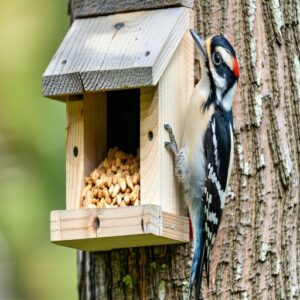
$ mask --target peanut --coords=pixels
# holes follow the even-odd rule
[[[108,191],[110,196],[112,196],[114,189],[114,185],[110,185],[110,186]]]
[[[99,169],[95,169],[92,173],[91,171],[90,177],[93,181],[95,183],[97,179],[101,178],[100,177],[100,174],[98,170]]]
[[[94,198],[93,200],[92,198],[89,202],[88,200],[88,204],[97,204],[98,202],[98,200]]]
[[[138,198],[139,190],[140,190],[140,186],[138,185],[136,185],[130,195],[130,198],[132,201],[137,199]]]
[[[102,180],[104,185],[108,187],[110,187],[110,186],[112,183],[112,178],[111,178],[105,174],[102,174],[100,179]]]
[[[119,176],[118,179],[118,184],[119,184],[122,191],[123,192],[125,192],[126,188],[126,182],[123,177]]]
[[[129,205],[130,203],[130,196],[129,195],[125,195],[124,197],[124,201],[126,205]]]
[[[107,177],[107,187],[110,187],[112,183],[112,178],[111,177]]]
[[[106,198],[105,196],[105,203],[107,204],[111,204],[111,199],[108,195]]]
[[[120,151],[119,150],[118,147],[113,147],[115,148],[111,148],[108,152],[108,156],[107,154],[108,159],[112,160],[113,159],[115,158],[116,152]]]
[[[134,175],[132,177],[132,181],[134,185],[137,185],[139,183],[140,179],[140,177],[138,173],[134,173]]]
[[[118,171],[116,170],[118,170],[116,165],[114,163],[111,167],[111,171],[115,173]]]
[[[98,166],[98,171],[101,177],[102,174],[105,174],[106,170],[104,168],[100,167],[100,169]]]
[[[111,195],[113,198],[116,197],[116,196],[119,192],[120,191],[120,187],[119,184],[116,184],[114,187],[113,191]]]
[[[120,168],[121,164],[121,159],[120,158],[116,158],[116,167],[119,168]]]
[[[101,201],[97,203],[97,208],[103,208],[104,206]]]
[[[93,192],[93,197],[96,198],[98,197],[98,190],[99,189],[95,188],[91,191]]]
[[[90,177],[86,177],[85,180],[86,183],[88,184],[92,184],[93,182],[93,181]]]
[[[115,186],[116,183],[118,183],[118,176],[116,173],[114,176],[113,174],[112,182]]]
[[[114,172],[110,169],[108,169],[106,173],[109,178],[111,178],[114,174]]]
[[[107,188],[104,188],[102,191],[102,195],[104,198],[108,196],[109,196],[109,192]]]
[[[129,187],[132,191],[134,187],[133,184],[132,180],[130,175],[127,175],[126,178],[126,183],[128,187]]]
[[[134,204],[137,199],[130,199],[130,205],[134,205]]]
[[[117,151],[115,154],[115,158],[119,158],[121,160],[127,159],[128,157],[129,156],[122,151]]]
[[[122,199],[121,195],[117,195],[116,200],[117,198],[117,205],[119,206],[122,201]]]
[[[104,187],[104,184],[103,179],[99,178],[101,179],[97,179],[95,183],[96,186],[102,188]]]
[[[106,158],[103,163],[103,167],[107,170],[110,168],[110,164],[108,158]]]
[[[99,203],[100,207],[103,208],[104,208],[106,203],[104,198],[101,198],[101,201]]]
[[[133,205],[140,205],[140,183],[139,164],[140,162],[139,155],[136,157],[131,154],[127,154],[115,147],[109,150],[106,158],[99,165],[96,169],[91,172],[89,176],[85,178],[85,186],[82,190],[81,195],[81,206],[84,208],[94,208],[123,207]]]
[[[119,206],[120,207],[126,207],[126,205],[124,201],[122,201]]]

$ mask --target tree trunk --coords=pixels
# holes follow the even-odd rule
[[[300,4],[299,0],[195,0],[195,28],[205,37],[211,34],[224,33],[234,45],[239,61],[241,73],[238,90],[235,97],[233,110],[235,127],[235,156],[230,188],[220,229],[213,251],[209,290],[203,282],[203,298],[208,299],[288,299],[300,297],[299,285],[300,281],[300,226],[299,222],[300,138]],[[190,245],[179,245],[118,250],[102,253],[78,253],[78,283],[80,299],[186,299],[188,294],[190,251]],[[196,56],[195,80],[199,80],[199,63]]]

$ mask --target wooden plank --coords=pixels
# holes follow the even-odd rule
[[[192,9],[195,0],[146,0],[142,1],[138,0],[71,0],[72,12],[72,18],[74,19],[83,17],[87,17],[103,15],[115,13],[134,11],[142,10],[163,8],[179,6],[184,6]]]
[[[178,218],[178,215],[173,214],[165,212],[163,212],[163,220],[162,235],[165,237],[172,239],[178,240],[182,240],[186,241],[189,240],[189,236],[186,234],[190,231],[185,229],[189,227],[189,219],[186,217],[182,217]]]
[[[151,87],[147,88],[141,88],[140,99],[141,106],[140,107],[141,111],[140,118],[140,164],[141,186],[141,204],[152,204],[161,205],[161,187],[160,183],[161,179],[159,170],[160,166],[160,155],[158,139],[158,128],[159,110],[157,88]]]
[[[104,159],[106,152],[106,144],[107,140],[106,135],[106,97],[105,93],[96,93],[92,94],[83,94],[83,101],[67,101],[67,119],[66,142],[66,209],[76,209],[80,208],[80,196],[82,188],[84,185],[84,178]]]
[[[105,209],[85,209],[61,211],[55,211],[51,212],[51,241],[64,246],[71,247],[87,251],[103,251],[112,249],[156,245],[189,242],[189,227],[188,218],[167,213],[161,211],[161,207],[153,205],[143,205],[141,206]]]
[[[102,17],[75,20],[45,72],[43,76],[43,96],[56,97],[61,99],[62,95],[75,94],[105,90],[156,85],[186,31],[190,25],[189,21],[190,9],[182,7],[175,8],[119,14]]]
[[[84,160],[84,124],[83,105],[83,101],[67,101],[66,105],[67,113],[66,138],[66,209],[72,209],[79,208],[80,204],[80,195],[83,184]]]
[[[140,235],[136,235],[116,237],[98,238],[94,238],[82,240],[54,241],[53,243],[58,245],[72,248],[84,251],[94,252],[101,251],[109,251],[114,249],[118,249],[136,247],[153,246],[175,244],[179,244],[184,242],[180,241],[175,241],[177,240],[162,237],[151,234],[144,234]]]
[[[160,159],[160,176],[162,207],[163,211],[184,215],[184,202],[182,198],[180,201],[180,187],[174,175],[174,170],[173,157],[164,148],[164,142],[169,140],[169,136],[164,129],[164,124],[170,124],[172,127],[180,148],[183,133],[184,121],[186,114],[187,105],[194,86],[194,45],[190,33],[186,32],[183,39],[172,58],[161,79],[158,86],[159,104],[159,122],[158,124],[159,148],[161,152]],[[190,18],[191,27],[193,23],[193,15],[191,11]]]
[[[105,158],[107,150],[107,132],[106,128],[107,124],[106,94],[107,93],[101,92],[99,93],[88,93],[84,94],[84,176],[86,176],[99,165],[101,161]]]

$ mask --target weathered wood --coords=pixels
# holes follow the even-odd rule
[[[101,161],[106,153],[106,97],[105,93],[96,93],[92,94],[84,94],[82,101],[67,101],[67,116],[66,139],[66,209],[78,209],[81,205],[80,200],[80,196],[82,188],[84,185],[84,179]]]
[[[43,95],[61,98],[62,95],[75,94],[105,90],[156,85],[174,53],[184,34],[190,26],[190,10],[183,7],[176,8],[120,14],[101,17],[75,20],[44,74],[43,79]]]
[[[71,10],[71,15],[73,19],[84,17],[88,17],[124,12],[133,11],[162,8],[180,6],[184,6],[190,8],[193,6],[194,0],[146,0],[142,1],[138,0],[70,0]]]
[[[149,205],[131,207],[98,209],[85,209],[61,211],[53,211],[51,214],[51,241],[57,244],[87,251],[105,251],[113,249],[154,245],[181,243],[189,241],[189,223],[187,217],[179,216],[163,212],[159,206]]]

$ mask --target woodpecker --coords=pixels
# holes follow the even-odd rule
[[[183,187],[185,201],[188,207],[193,231],[193,254],[189,286],[191,300],[192,290],[195,285],[195,298],[199,300],[203,269],[205,269],[207,285],[209,285],[210,254],[218,231],[225,203],[226,191],[230,177],[233,158],[233,128],[232,103],[239,76],[239,66],[234,48],[223,35],[216,35],[204,41],[195,31],[190,30],[193,38],[198,48],[200,56],[201,78],[195,87],[189,102],[185,123],[182,147],[178,149],[175,137],[169,124],[164,125],[171,140],[165,143],[165,147],[174,155],[174,168],[175,174]]]

